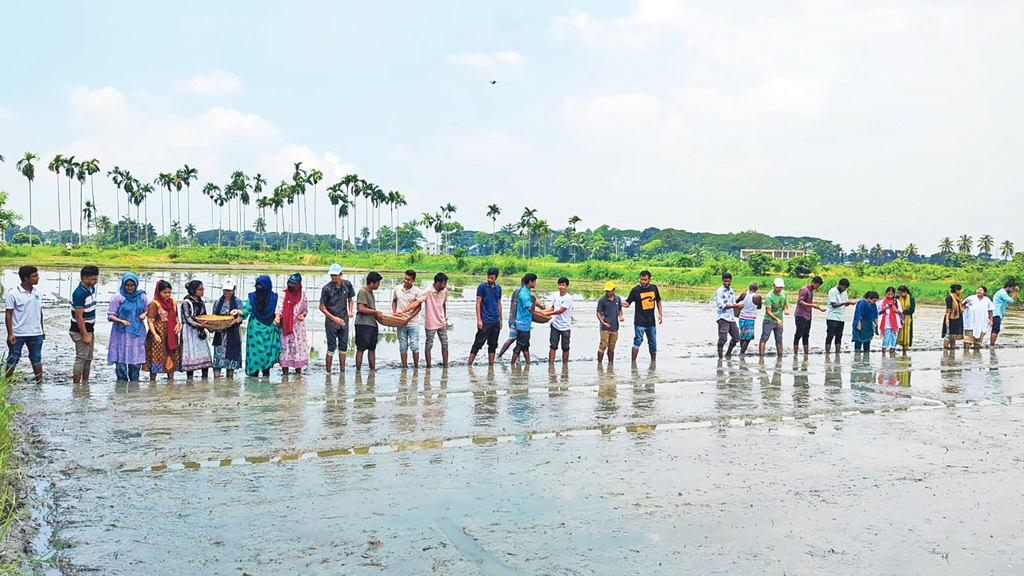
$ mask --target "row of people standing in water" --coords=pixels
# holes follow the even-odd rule
[[[849,297],[850,280],[844,278],[828,291],[825,307],[814,303],[815,292],[822,286],[823,280],[817,276],[800,289],[796,303],[793,351],[797,354],[802,343],[804,354],[809,352],[809,338],[814,310],[824,312],[826,321],[825,353],[830,354],[833,348],[839,355],[846,323],[845,307],[855,306],[852,322],[852,341],[856,352],[869,352],[874,337],[881,337],[881,352],[895,354],[898,346],[905,354],[913,345],[914,316],[918,305],[908,286],[888,287],[881,296],[874,290],[865,292],[861,299],[852,302]],[[762,297],[757,282],[752,282],[747,290],[737,296],[733,288],[731,274],[725,273],[714,297],[717,313],[719,358],[730,355],[738,344],[743,355],[755,337],[755,326],[758,309],[764,308],[758,355],[764,356],[767,342],[774,336],[778,357],[783,355],[783,317],[791,314],[783,278],[775,278],[771,292]],[[962,285],[951,284],[942,329],[942,337],[945,349],[955,349],[958,341],[963,341],[965,347],[981,348],[988,333],[992,347],[996,343],[1007,306],[1015,301],[1020,289],[1013,280],[1008,280],[992,299],[987,297],[987,287],[979,286],[974,295],[962,299]]]

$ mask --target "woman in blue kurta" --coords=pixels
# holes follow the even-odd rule
[[[231,312],[249,319],[246,330],[246,347],[245,370],[247,375],[254,376],[262,372],[264,377],[269,376],[270,369],[278,360],[281,350],[280,330],[274,323],[277,300],[277,294],[273,292],[271,278],[265,274],[257,278],[254,292],[249,293],[248,300],[242,309]]]
[[[870,345],[877,329],[877,322],[878,314],[877,301],[879,297],[878,293],[874,291],[868,291],[861,300],[859,300],[856,306],[853,321],[853,334],[852,338],[854,343],[855,351],[861,351],[870,352]]]

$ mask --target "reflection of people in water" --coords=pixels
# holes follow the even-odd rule
[[[909,388],[911,384],[912,368],[909,356],[903,356],[896,359],[896,364],[898,385],[902,387]]]

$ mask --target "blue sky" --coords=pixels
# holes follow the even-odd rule
[[[451,201],[467,228],[490,229],[486,204],[502,205],[501,225],[531,206],[555,228],[577,213],[585,226],[662,227],[721,232],[754,229],[772,234],[823,236],[851,248],[860,243],[901,246],[914,241],[929,253],[942,235],[985,234],[1017,240],[1024,113],[1017,102],[1024,86],[1017,59],[1024,50],[1024,7],[1019,3],[779,1],[770,3],[645,1],[639,2],[519,2],[507,7],[481,2],[172,2],[19,3],[7,6],[0,27],[0,141],[0,187],[12,193],[12,207],[27,214],[26,186],[13,164],[28,149],[44,156],[34,187],[36,225],[55,227],[54,176],[44,166],[55,153],[99,158],[104,171],[118,164],[145,181],[185,163],[199,168],[200,183],[224,184],[234,169],[263,173],[274,184],[299,160],[325,171],[327,185],[350,171],[410,199],[402,219]],[[114,187],[105,179],[96,181],[100,211],[113,214]],[[201,229],[209,226],[209,205],[193,190],[193,219]],[[319,210],[318,231],[331,230],[330,215]]]

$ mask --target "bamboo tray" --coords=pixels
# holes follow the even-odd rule
[[[234,317],[229,315],[202,315],[196,317],[197,320],[208,324],[213,331],[220,331],[228,328],[234,323]]]
[[[550,322],[551,318],[550,316],[542,315],[536,312],[532,313],[533,318],[533,322],[538,323],[542,323],[542,324]]]

